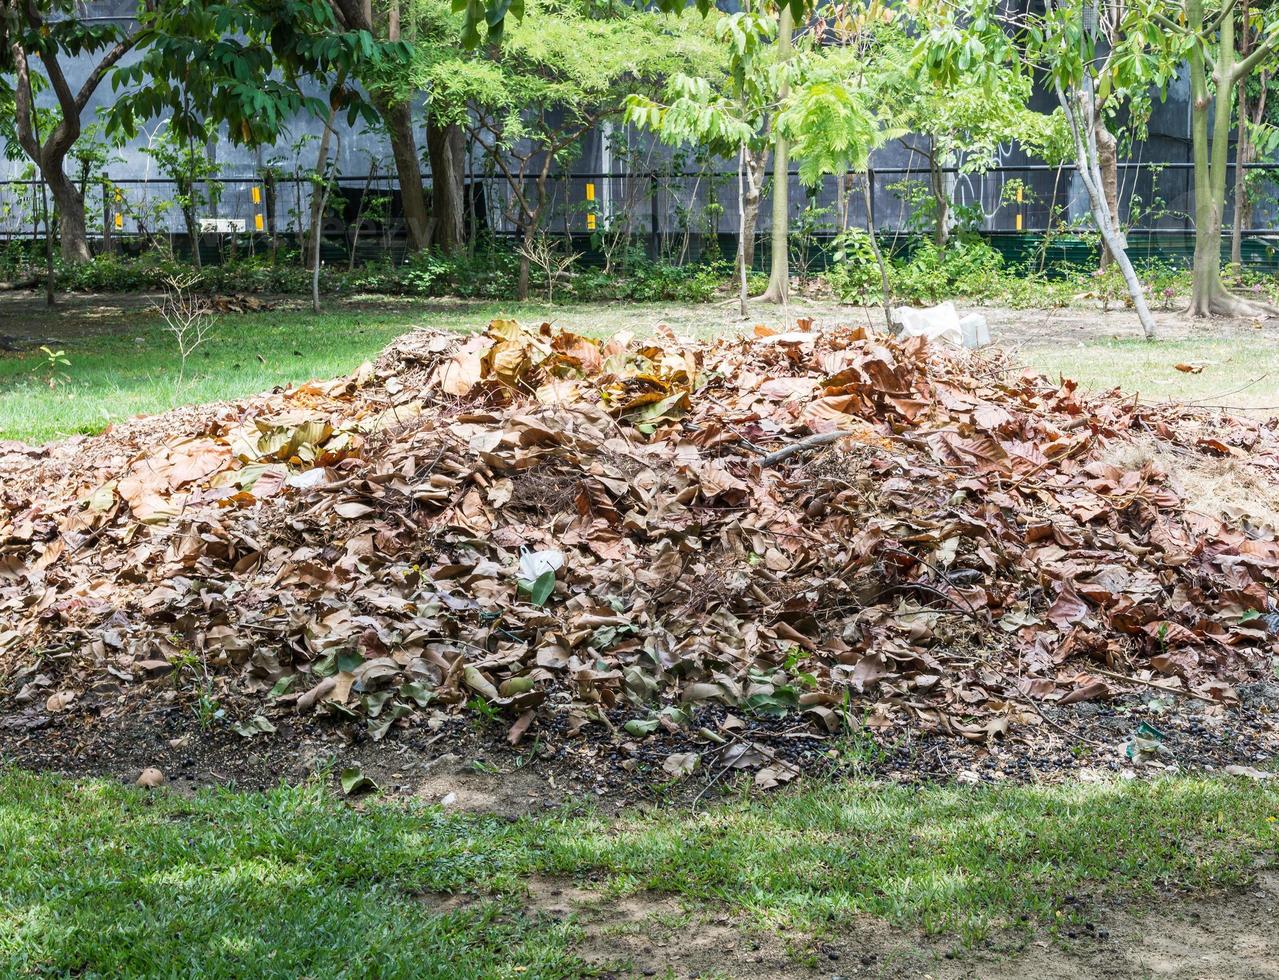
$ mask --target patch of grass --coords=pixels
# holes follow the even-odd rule
[[[220,317],[211,339],[190,359],[186,384],[178,384],[179,358],[171,338],[165,335],[153,314],[143,314],[125,331],[68,338],[58,343],[71,363],[62,370],[68,376],[52,387],[46,383],[45,355],[38,352],[0,358],[0,438],[39,442],[79,433],[94,433],[131,415],[160,413],[177,406],[238,398],[277,386],[348,373],[414,324],[400,312],[343,312],[319,315],[275,311]]]
[[[1182,777],[1153,782],[982,789],[855,784],[723,807],[697,819],[670,812],[613,827],[600,821],[548,837],[544,856],[559,871],[601,870],[620,876],[630,885],[739,904],[755,916],[792,927],[819,930],[860,912],[973,940],[1024,921],[1054,924],[1067,896],[1105,892],[1144,894],[1171,885],[1195,888],[1243,882],[1251,872],[1257,855],[1279,855],[1279,796],[1248,785]]]
[[[1170,400],[1229,405],[1247,409],[1279,405],[1279,345],[1260,335],[1255,343],[1246,338],[1167,340],[1150,343],[1140,339],[1091,338],[1085,343],[1028,347],[1020,354],[1027,363],[1054,378],[1058,375],[1076,379],[1083,386],[1101,391],[1118,386],[1126,393],[1151,402]],[[1177,371],[1177,364],[1203,368],[1198,374]]]
[[[520,852],[521,833],[494,820],[458,821],[433,810],[378,807],[366,815],[334,801],[318,788],[282,789],[266,794],[210,792],[189,800],[161,793],[153,797],[98,781],[78,784],[8,772],[0,779],[0,975],[57,974],[236,977],[359,976],[491,977],[580,975],[580,965],[566,951],[573,927],[527,916],[510,892],[435,915],[419,896],[423,892],[463,890],[476,883],[501,890]]]
[[[571,953],[576,928],[521,908],[524,875],[601,873],[609,890],[651,889],[739,908],[757,925],[820,933],[863,913],[974,939],[1024,922],[1053,926],[1079,894],[1148,894],[1165,887],[1227,885],[1246,881],[1258,861],[1279,858],[1279,797],[1257,784],[1196,778],[1035,788],[907,787],[867,783],[826,786],[759,801],[739,800],[696,815],[670,810],[612,820],[571,814],[516,821],[445,813],[434,807],[373,802],[360,812],[314,785],[259,794],[207,790],[192,798],[4,770],[0,782],[0,974],[63,973],[208,976],[385,975],[444,976],[580,976],[585,967]],[[442,913],[421,895],[455,891],[484,897]]]
[[[67,312],[58,324],[40,310],[29,334],[64,351],[69,364],[59,367],[52,387],[47,354],[38,349],[0,356],[0,438],[39,443],[76,434],[94,434],[130,416],[163,412],[179,406],[237,399],[284,385],[344,375],[378,354],[393,338],[420,327],[465,331],[483,328],[494,317],[511,316],[534,323],[549,319],[597,336],[624,329],[643,334],[667,319],[667,307],[650,304],[561,308],[538,303],[446,302],[412,304],[368,301],[333,305],[319,316],[297,309],[221,315],[210,338],[189,360],[185,384],[177,383],[180,360],[172,339],[151,310],[137,310],[106,326]],[[696,333],[713,332],[724,314],[690,308],[683,317]]]

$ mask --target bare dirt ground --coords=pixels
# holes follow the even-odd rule
[[[1071,920],[1054,934],[1039,933],[967,947],[954,940],[901,931],[867,916],[829,938],[781,937],[713,907],[689,905],[662,893],[640,893],[617,897],[572,880],[536,879],[529,884],[528,909],[559,919],[573,917],[585,934],[577,951],[607,977],[873,978],[884,980],[1054,980],[1061,977],[1187,980],[1264,980],[1279,977],[1279,945],[1273,929],[1279,918],[1279,874],[1265,873],[1246,891],[1214,895],[1192,901],[1169,894],[1145,909],[1078,899]],[[452,896],[435,901],[429,896],[424,900],[443,911],[467,900]]]

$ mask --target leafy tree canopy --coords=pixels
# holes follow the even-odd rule
[[[376,41],[369,32],[341,30],[328,3],[305,0],[243,0],[239,2],[210,2],[206,0],[176,0],[144,9],[139,16],[144,33],[139,43],[141,58],[116,70],[112,82],[121,95],[111,107],[107,119],[114,129],[132,136],[142,120],[168,115],[176,132],[197,137],[210,124],[225,125],[232,141],[249,144],[268,143],[278,136],[291,116],[304,111],[325,115],[330,105],[304,92],[300,83],[305,78],[328,82],[335,76],[342,78],[364,64],[407,62],[410,48],[401,42]],[[373,118],[372,110],[354,87],[343,84],[332,87],[329,103],[346,109],[349,121]]]
[[[668,15],[621,5],[605,6],[585,0],[531,0],[524,19],[506,31],[501,48],[472,53],[461,48],[442,25],[433,30],[438,43],[416,45],[412,84],[427,93],[434,106],[471,107],[499,120],[507,144],[531,136],[554,114],[556,128],[571,128],[620,108],[626,96],[638,90],[655,90],[663,79],[686,72],[694,65],[716,63],[719,59],[704,22],[691,15]],[[441,2],[427,24],[441,25],[448,8]]]

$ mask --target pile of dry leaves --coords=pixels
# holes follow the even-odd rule
[[[0,443],[0,666],[7,701],[38,711],[111,715],[185,676],[211,687],[242,736],[270,733],[282,716],[320,714],[380,739],[395,728],[441,724],[455,711],[504,720],[512,744],[551,721],[565,734],[629,744],[660,731],[685,730],[723,765],[762,769],[762,784],[788,779],[795,770],[740,733],[763,717],[822,732],[910,727],[981,741],[1030,736],[1044,724],[1044,709],[1152,686],[1229,706],[1237,684],[1270,672],[1275,645],[1279,543],[1272,528],[1184,507],[1173,477],[1151,461],[1134,469],[1115,463],[1114,445],[1139,434],[1174,456],[1231,455],[1250,467],[1279,471],[1279,439],[1272,425],[1081,393],[1002,359],[874,335],[862,328],[799,329],[703,343],[673,337],[596,339],[500,320],[483,335],[411,334],[351,377],[123,425],[103,436],[39,448]],[[692,753],[666,760],[672,776],[699,761]]]

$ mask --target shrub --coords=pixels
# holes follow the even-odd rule
[[[826,279],[833,292],[841,301],[865,303],[879,300],[882,289],[882,278],[869,233],[861,229],[848,229],[834,238],[831,247],[831,264],[826,273]]]
[[[1003,259],[999,252],[980,238],[962,236],[954,238],[944,249],[929,240],[922,241],[906,261],[894,264],[892,282],[894,296],[904,301],[933,304],[957,296],[973,299],[988,299],[999,295],[1004,284]]]

